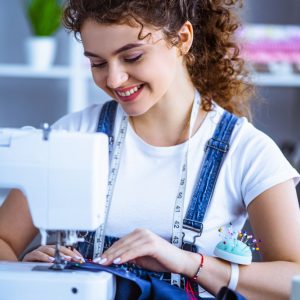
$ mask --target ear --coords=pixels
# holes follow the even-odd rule
[[[178,33],[179,39],[179,43],[178,47],[180,51],[181,54],[184,55],[188,53],[192,45],[193,41],[193,28],[192,24],[188,21],[186,21],[181,28]]]

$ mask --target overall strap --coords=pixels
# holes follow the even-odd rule
[[[205,149],[205,154],[201,169],[200,170],[194,191],[185,217],[183,221],[183,228],[198,232],[198,236],[202,235],[203,225],[203,220],[208,206],[212,197],[222,163],[225,156],[229,149],[229,144],[232,133],[238,118],[234,115],[226,111],[222,114],[222,117],[215,130],[212,138],[208,142]]]
[[[97,128],[97,132],[101,132],[107,134],[107,135],[109,139],[109,153],[111,157],[111,155],[114,141],[113,133],[116,114],[118,104],[116,101],[112,100],[105,103],[104,104],[101,110],[100,114]]]
[[[113,145],[114,141],[113,133],[115,120],[117,108],[117,101],[112,100],[105,103],[102,107],[99,117],[97,128],[97,132],[101,132],[107,134],[109,139],[109,150],[110,158],[113,149]],[[91,259],[93,258],[94,244],[95,236],[95,232],[87,232],[84,236],[85,242],[78,242],[77,250],[86,258]]]

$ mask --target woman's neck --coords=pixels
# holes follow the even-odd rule
[[[136,134],[149,144],[162,147],[173,146],[182,143],[188,139],[190,122],[190,117],[195,96],[195,92],[194,88],[181,93],[176,95],[170,95],[168,98],[162,99],[146,113],[140,116],[130,117],[130,122]],[[205,116],[205,112],[200,109],[197,117],[195,126],[192,133],[196,132]]]

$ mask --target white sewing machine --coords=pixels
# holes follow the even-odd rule
[[[43,130],[0,129],[0,188],[17,188],[23,191],[27,198],[34,225],[42,232],[42,242],[46,243],[46,231],[57,231],[57,249],[60,244],[72,245],[81,239],[77,236],[77,230],[85,231],[94,230],[104,221],[105,202],[108,173],[108,143],[106,135],[99,133],[86,133],[59,131],[51,130],[46,125]],[[114,298],[115,288],[115,278],[107,272],[94,273],[83,271],[76,271],[64,270],[64,261],[60,258],[57,250],[56,270],[48,268],[54,264],[0,262],[0,300],[28,299],[33,300],[74,299],[105,300]],[[34,270],[35,266],[44,266],[43,271]]]

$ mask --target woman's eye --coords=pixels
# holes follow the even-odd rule
[[[132,57],[124,58],[124,61],[127,62],[133,62],[138,61],[141,57],[142,59],[143,54],[139,54],[139,55]]]
[[[105,62],[101,63],[95,63],[91,62],[91,67],[93,68],[97,67],[95,68],[102,68],[107,64]]]
[[[142,58],[143,54],[140,54],[135,56],[124,58],[124,60],[125,62],[132,63],[137,61]],[[91,60],[91,67],[94,68],[104,68],[106,66],[107,62],[92,62]]]

